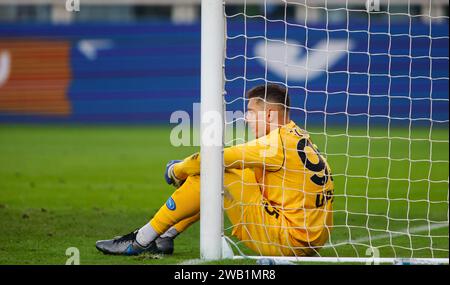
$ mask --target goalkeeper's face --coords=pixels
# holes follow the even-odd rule
[[[265,136],[273,130],[279,127],[278,120],[280,114],[279,113],[278,107],[273,104],[264,101],[259,98],[251,98],[248,102],[247,110],[245,118],[248,125],[254,134],[256,138],[259,138]]]

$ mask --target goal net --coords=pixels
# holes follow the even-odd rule
[[[449,222],[449,181],[448,82],[448,2],[440,1],[387,0],[383,1],[313,1],[303,0],[281,1],[237,1],[229,0],[224,3],[225,38],[224,65],[224,106],[227,111],[225,120],[226,134],[224,139],[225,147],[250,140],[252,135],[245,127],[244,120],[248,102],[245,92],[257,85],[277,84],[287,88],[291,102],[289,109],[290,117],[301,128],[306,130],[331,168],[335,187],[332,202],[333,227],[325,226],[330,233],[327,243],[315,248],[313,257],[283,256],[276,258],[297,261],[311,261],[396,262],[401,259],[448,262]],[[246,244],[253,241],[236,239],[231,234],[236,227],[247,231],[249,226],[246,222],[234,224],[225,219],[223,232],[236,258],[261,258],[261,252],[254,249],[266,246],[260,242],[250,250]],[[273,204],[273,209],[283,213],[283,204]],[[247,184],[242,180],[242,194],[246,191]],[[265,207],[263,200],[255,206]],[[248,207],[243,203],[233,207]]]

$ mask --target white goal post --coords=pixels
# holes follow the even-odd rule
[[[200,224],[200,241],[201,259],[216,260],[222,257],[223,210],[222,212],[223,162],[223,105],[224,77],[223,69],[225,38],[225,30],[224,7],[222,1],[210,0],[203,0],[201,8],[201,112],[200,144],[201,148],[201,188],[200,203],[201,207]]]
[[[346,0],[342,1],[326,0],[260,0],[201,0],[201,174],[200,257],[205,260],[219,260],[224,258],[270,260],[271,264],[287,264],[291,262],[423,264],[448,264],[449,187],[448,126],[448,72],[448,39],[448,2],[429,0]],[[290,108],[300,128],[305,128],[318,143],[321,152],[330,164],[336,185],[333,210],[335,220],[330,239],[314,257],[280,256],[266,257],[246,250],[244,243],[228,236],[233,226],[224,226],[223,188],[224,184],[223,148],[227,144],[226,128],[241,119],[226,120],[225,109],[241,108],[245,114],[245,92],[254,85],[274,83],[287,87],[292,101]],[[362,20],[352,19],[360,14]],[[227,4],[236,6],[228,9]]]

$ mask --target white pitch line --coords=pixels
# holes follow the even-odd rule
[[[393,238],[401,236],[407,236],[405,235],[416,233],[443,228],[449,226],[449,224],[436,224],[438,225],[433,225],[429,226],[427,225],[416,227],[410,228],[408,232],[408,228],[403,229],[399,231],[396,231],[391,233],[375,235],[370,238],[366,237],[353,240],[348,240],[336,242],[334,246],[328,243],[325,247],[335,247],[353,243],[357,244],[358,243],[364,243],[370,241],[368,240],[373,241],[387,238],[391,237]]]

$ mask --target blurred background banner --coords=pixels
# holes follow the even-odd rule
[[[26,24],[20,25],[6,25],[0,27],[0,62],[3,76],[0,86],[0,120],[14,122],[48,122],[52,121],[89,123],[90,122],[145,122],[168,123],[171,112],[178,110],[192,110],[192,102],[199,102],[200,66],[200,25],[176,26],[168,22],[155,24],[126,25],[81,24],[63,26]]]
[[[436,124],[448,122],[448,21],[424,22],[419,18],[389,22],[372,19],[368,21],[357,17],[330,22],[318,20],[315,24],[290,24],[288,29],[283,21],[266,21],[262,18],[248,18],[246,33],[243,18],[228,18],[227,34],[226,85],[228,111],[239,110],[243,104],[245,90],[266,80],[287,84],[291,93],[294,119],[314,124],[352,123],[365,125],[369,115],[372,123],[385,124],[390,120],[406,123],[413,119],[427,123],[432,119]],[[198,18],[181,23],[172,19],[158,18],[148,21],[131,21],[127,12],[130,7],[122,6],[117,10],[97,9],[90,14],[112,14],[116,20],[86,21],[74,21],[62,24],[43,21],[11,21],[0,24],[0,122],[139,123],[168,123],[172,112],[182,110],[192,114],[192,104],[200,101],[200,24]],[[87,11],[78,15],[89,15],[89,8],[80,6]]]

